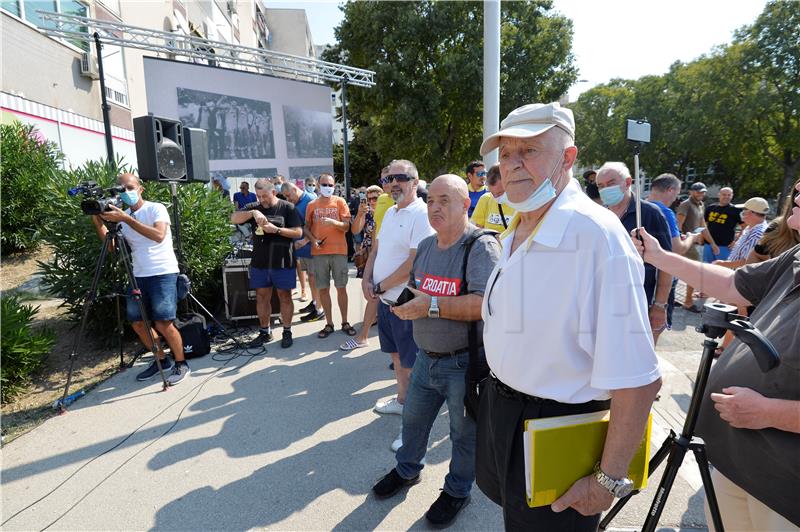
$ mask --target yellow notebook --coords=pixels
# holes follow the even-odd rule
[[[526,420],[523,432],[527,499],[530,508],[549,505],[566,492],[575,481],[591,473],[594,466],[601,458],[608,427],[609,410],[594,413]],[[628,475],[634,483],[634,489],[640,490],[646,487],[647,482],[652,414],[648,419],[642,442],[630,465]]]

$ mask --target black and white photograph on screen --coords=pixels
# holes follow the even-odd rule
[[[333,175],[333,169],[332,165],[319,165],[316,166],[289,167],[289,178],[293,181],[300,180],[304,180],[309,177],[313,177],[316,181],[321,173],[327,173]]]
[[[248,159],[275,159],[275,150],[271,106],[269,102],[178,87],[177,92],[179,118],[185,127],[194,127],[204,129],[208,132],[209,160]]]
[[[332,121],[330,112],[322,112],[284,105],[283,109],[286,138],[287,154],[290,159],[305,158],[327,158],[332,157]]]

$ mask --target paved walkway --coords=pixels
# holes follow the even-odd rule
[[[400,428],[399,416],[380,416],[371,410],[376,400],[394,394],[393,376],[373,334],[370,348],[345,354],[337,348],[347,337],[339,331],[323,341],[314,336],[321,323],[295,325],[295,345],[282,351],[279,336],[266,355],[217,361],[210,356],[191,362],[192,375],[179,385],[161,393],[159,382],[137,383],[134,377],[139,367],[113,376],[74,404],[67,415],[55,417],[2,449],[2,517],[4,530],[136,530],[232,530],[254,528],[281,530],[401,530],[427,528],[423,514],[439,494],[451,454],[444,409],[434,427],[422,483],[390,500],[377,501],[369,494],[372,484],[395,465],[389,446]],[[680,427],[691,388],[690,377],[696,369],[696,338],[684,338],[691,329],[667,333],[662,360],[666,383],[655,411],[654,445],[659,445],[669,427]],[[661,521],[668,528],[704,529],[700,486],[686,464],[682,469]],[[501,511],[476,488],[470,505],[460,515],[453,530],[502,530]],[[618,529],[638,529],[650,503],[657,477],[646,492],[636,497],[613,524]],[[351,299],[350,322],[359,323],[362,307],[358,282],[351,279],[348,289]]]

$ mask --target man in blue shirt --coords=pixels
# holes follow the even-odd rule
[[[651,182],[651,189],[647,200],[655,205],[660,209],[666,220],[669,228],[673,252],[680,255],[684,254],[695,245],[703,241],[701,233],[690,233],[683,236],[680,232],[675,214],[668,206],[674,203],[680,192],[682,183],[675,175],[668,173],[662,173]],[[667,326],[671,329],[674,304],[675,288],[678,280],[674,277],[668,301],[667,316]]]
[[[249,184],[247,181],[243,181],[240,185],[240,192],[235,193],[233,197],[234,203],[236,204],[237,210],[242,209],[248,204],[257,202],[257,198],[255,193],[249,192]]]
[[[468,216],[471,217],[480,197],[488,191],[485,184],[487,175],[485,164],[481,161],[477,160],[470,162],[466,169],[466,173],[468,182],[468,193],[470,200],[470,205],[468,211]]]
[[[636,212],[636,200],[631,189],[632,178],[626,164],[619,162],[607,162],[597,171],[596,182],[603,203],[620,218],[628,233],[637,227]],[[649,318],[655,345],[660,334],[667,326],[668,299],[673,280],[671,275],[657,269],[651,265],[645,263],[644,289],[649,306]],[[662,248],[671,250],[670,230],[664,216],[658,207],[646,201],[641,201],[641,225],[653,236],[657,238]]]
[[[295,255],[297,258],[297,274],[300,282],[301,292],[301,298],[305,299],[306,295],[305,285],[306,271],[308,274],[308,283],[310,287],[312,300],[308,305],[300,310],[301,313],[308,313],[315,316],[322,314],[317,312],[316,301],[318,300],[314,281],[310,266],[311,258],[311,246],[308,240],[304,237],[295,241]],[[281,187],[281,192],[294,206],[301,218],[302,224],[305,225],[305,216],[307,207],[311,201],[317,199],[316,194],[301,189],[292,183],[284,182]]]

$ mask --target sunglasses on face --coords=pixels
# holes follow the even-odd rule
[[[486,177],[487,175],[487,171],[478,171],[476,174],[476,176],[481,177]]]
[[[385,177],[387,183],[390,183],[394,181],[401,182],[410,182],[413,178],[407,174],[392,174]]]
[[[368,197],[368,200],[371,201],[377,201],[378,199],[378,197]]]

